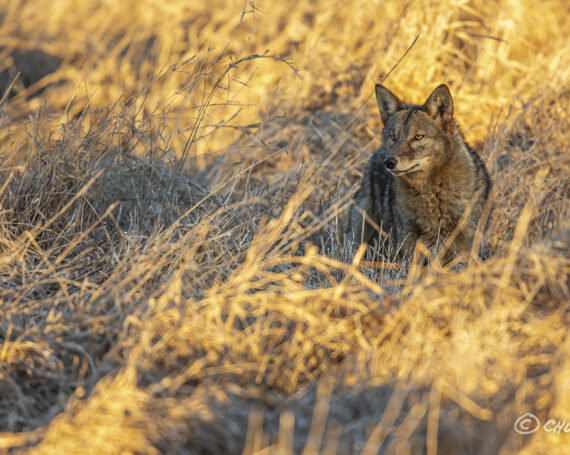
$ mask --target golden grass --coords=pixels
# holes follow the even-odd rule
[[[0,4],[0,83],[6,95],[0,103],[0,294],[0,450],[12,453],[364,453],[569,453],[570,434],[540,430],[526,437],[513,431],[516,418],[529,412],[541,419],[569,420],[570,228],[570,12],[565,1],[498,1],[336,2],[315,1],[238,3],[214,0],[198,2],[23,0]],[[339,240],[350,201],[371,152],[379,145],[380,123],[372,92],[420,35],[384,83],[409,101],[420,102],[438,83],[448,82],[454,97],[456,115],[469,141],[479,149],[494,182],[493,207],[485,240],[489,257],[460,267],[359,267]]]

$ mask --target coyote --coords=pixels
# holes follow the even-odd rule
[[[357,243],[370,243],[381,238],[379,229],[387,233],[390,247],[384,254],[390,258],[410,254],[420,240],[428,248],[437,250],[449,236],[454,236],[452,247],[448,249],[447,260],[454,252],[463,253],[470,249],[481,213],[490,191],[491,183],[486,168],[477,153],[469,147],[455,122],[452,96],[447,86],[443,83],[432,92],[423,105],[407,104],[379,83],[375,88],[376,96],[383,126],[381,147],[371,156],[350,214],[349,239]]]

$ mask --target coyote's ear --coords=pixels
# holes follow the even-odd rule
[[[452,97],[449,88],[444,83],[435,89],[430,95],[422,107],[423,110],[434,119],[439,119],[443,128],[448,129],[452,122],[454,110]]]
[[[399,99],[399,98],[386,88],[380,84],[375,85],[376,98],[380,112],[382,122],[385,126],[390,116],[391,116],[398,111],[404,109],[404,105]]]

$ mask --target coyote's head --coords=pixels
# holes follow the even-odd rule
[[[412,105],[404,103],[395,95],[379,83],[376,87],[376,96],[384,128],[382,134],[384,146],[388,153],[384,163],[388,171],[397,176],[420,171],[428,171],[443,163],[451,148],[450,140],[454,129],[453,110],[453,103],[450,91],[445,84],[438,86],[427,99],[423,105]]]

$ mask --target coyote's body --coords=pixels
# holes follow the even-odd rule
[[[470,249],[479,219],[490,190],[490,180],[484,165],[479,157],[466,143],[453,118],[453,102],[448,88],[444,84],[435,89],[423,105],[412,105],[401,102],[395,95],[381,85],[376,85],[376,95],[384,128],[382,132],[383,143],[370,159],[350,214],[350,239],[357,243],[371,243],[380,236],[379,228],[388,234],[391,247],[390,256],[397,252],[401,257],[411,252],[419,240],[429,248],[438,248],[452,233],[455,237],[451,251],[466,252]],[[459,225],[461,230],[454,232]]]

